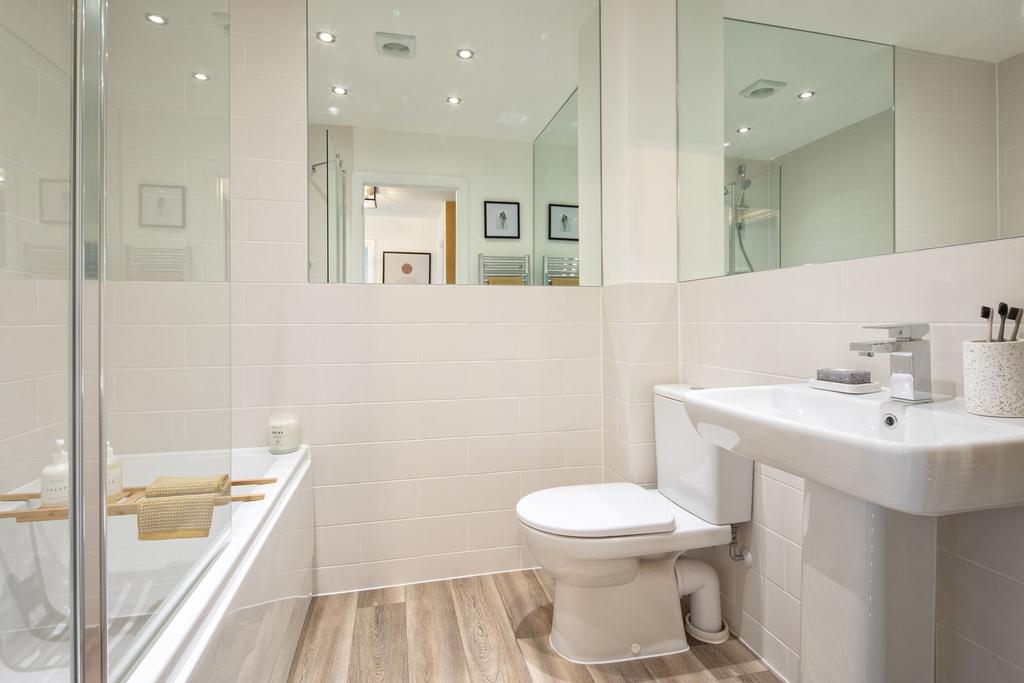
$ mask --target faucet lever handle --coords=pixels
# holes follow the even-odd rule
[[[929,333],[930,329],[929,323],[892,323],[894,324],[870,325],[865,326],[864,329],[877,329],[886,330],[890,338],[902,341],[913,341],[920,340]]]

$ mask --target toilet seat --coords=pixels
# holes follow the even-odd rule
[[[552,550],[565,559],[580,560],[601,560],[644,557],[656,554],[678,552],[727,544],[731,539],[731,526],[710,524],[671,502],[656,490],[648,490],[633,484],[607,483],[603,484],[562,487],[538,491],[523,498],[517,506],[517,514],[521,523],[524,536],[537,545]],[[635,510],[667,510],[672,517],[672,523],[667,531],[635,531],[643,527],[635,521],[640,518],[650,524],[653,519],[663,524],[661,517],[643,517],[637,512],[632,524],[610,525],[607,518],[590,524],[590,528],[618,529],[618,535],[598,536],[570,535],[567,520],[570,513],[559,508],[558,501],[579,501],[584,496],[576,496],[576,489],[601,489],[600,493],[593,491],[579,492],[606,503],[623,493],[615,487],[632,487],[633,493],[624,494],[637,503]],[[599,510],[596,506],[584,508],[588,511],[611,515],[610,511]],[[561,529],[563,534],[540,529],[541,525]],[[633,533],[621,533],[624,528],[634,529]],[[533,505],[538,499],[546,505]],[[573,528],[585,525],[573,523]],[[608,496],[604,497],[604,489],[608,490]],[[539,497],[525,504],[533,496]],[[542,497],[537,494],[550,494]]]
[[[675,506],[662,496],[652,496],[650,491],[631,483],[609,483],[605,484],[566,486],[546,489],[532,493],[521,499],[517,505],[517,515],[523,523],[539,531],[561,536],[584,538],[605,538],[671,532],[676,528],[674,510]]]

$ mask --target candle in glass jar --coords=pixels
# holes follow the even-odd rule
[[[287,454],[297,451],[301,444],[301,427],[298,418],[292,415],[275,415],[269,420],[270,436],[270,453],[277,455]]]

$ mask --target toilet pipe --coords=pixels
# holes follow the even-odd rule
[[[719,579],[713,567],[705,562],[681,556],[675,563],[675,570],[680,597],[690,595],[690,612],[687,618],[688,626],[695,627],[696,633],[688,627],[688,632],[703,640],[706,634],[714,643],[728,636],[728,630],[722,619]]]

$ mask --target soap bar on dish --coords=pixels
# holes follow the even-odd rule
[[[870,371],[838,368],[816,370],[816,380],[846,384],[866,384],[871,382],[871,376]]]

